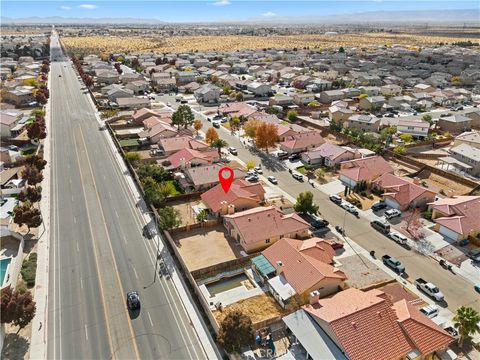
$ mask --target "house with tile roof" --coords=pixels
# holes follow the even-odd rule
[[[167,113],[163,113],[157,112],[148,108],[140,108],[142,109],[135,110],[133,114],[132,115],[132,119],[131,123],[139,125],[144,123],[142,122],[150,117],[161,117],[163,114],[170,115],[171,118],[171,114]]]
[[[356,114],[349,117],[343,122],[343,126],[350,129],[357,129],[366,132],[378,132],[381,120],[377,117],[373,115]]]
[[[237,116],[240,118],[247,118],[251,115],[258,111],[256,108],[250,105],[245,102],[236,102],[230,103],[221,104],[218,109],[218,113],[231,117]]]
[[[269,262],[271,271],[268,275],[256,270],[267,285],[271,294],[284,309],[291,301],[294,305],[305,304],[308,300],[308,295],[313,291],[319,291],[322,297],[330,295],[338,291],[347,277],[343,272],[332,265],[335,252],[331,245],[324,240],[317,237],[305,240],[300,240],[284,238],[262,251],[262,256]],[[253,262],[253,266],[255,270],[255,262]]]
[[[219,171],[225,165],[217,163],[215,164],[189,168],[184,171],[186,177],[188,181],[188,186],[192,188],[196,191],[204,191],[209,189],[219,183],[219,179],[218,175]],[[234,179],[242,179],[246,177],[246,172],[239,168],[234,168]]]
[[[429,204],[432,211],[432,219],[436,224],[436,230],[442,235],[450,239],[458,241],[468,238],[468,236],[477,236],[480,232],[480,223],[478,214],[480,214],[480,196],[454,196],[436,200]]]
[[[456,146],[462,144],[466,144],[476,148],[480,149],[480,132],[478,131],[468,131],[470,132],[465,132],[455,137],[454,144]]]
[[[141,138],[145,138],[149,139],[151,143],[156,143],[162,138],[167,138],[176,136],[178,132],[176,127],[171,126],[170,124],[166,123],[159,119],[155,117],[151,117],[143,122],[146,126],[146,129],[137,135]]]
[[[201,151],[207,150],[210,148],[207,144],[200,141],[194,139],[190,136],[176,136],[178,137],[166,138],[161,138],[158,143],[159,147],[164,151],[166,155],[171,155],[174,153],[183,149],[191,149]]]
[[[375,180],[381,175],[385,173],[393,173],[393,169],[389,163],[381,156],[372,156],[369,157],[342,162],[340,165],[340,178],[339,178],[344,185],[353,188],[359,181],[365,181],[369,183]]]
[[[286,139],[280,143],[280,149],[290,154],[298,153],[306,151],[313,148],[317,147],[326,142],[318,131],[313,130],[308,132],[296,133]]]
[[[331,167],[336,167],[342,162],[354,159],[356,153],[349,148],[339,146],[335,144],[329,143],[327,142],[313,149],[306,152],[302,153],[301,157],[303,162],[310,165],[317,165]]]
[[[167,157],[167,160],[158,160],[157,162],[164,166],[167,170],[184,169],[192,167],[211,164],[214,162],[219,160],[219,155],[217,150],[215,149],[200,151],[188,148],[184,148]]]
[[[433,191],[422,186],[415,182],[411,182],[390,173],[383,174],[372,182],[372,186],[384,191],[383,192],[382,196],[386,204],[390,207],[404,211],[410,208],[425,208],[427,204],[435,200],[436,193]]]
[[[290,214],[286,214],[277,207],[273,206],[267,207],[259,207],[229,215],[224,215],[224,225],[229,235],[248,253],[256,252],[264,249],[282,238],[307,238],[309,235],[309,224],[295,213]]]

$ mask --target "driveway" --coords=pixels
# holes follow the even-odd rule
[[[328,195],[337,194],[343,192],[345,187],[341,182],[340,180],[335,180],[328,183],[318,186],[318,189]]]

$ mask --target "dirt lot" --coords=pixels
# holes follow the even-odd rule
[[[178,233],[173,236],[174,240],[179,242],[179,251],[189,270],[191,271],[203,268],[240,257],[239,250],[227,240],[224,227],[221,224],[216,226],[207,228],[201,228],[186,232]]]
[[[376,195],[372,194],[373,198],[374,199],[370,199],[367,197],[363,197],[359,194],[354,193],[350,193],[346,198],[346,200],[350,202],[354,199],[359,200],[362,205],[361,209],[366,210],[370,208],[373,204],[381,200],[382,198]],[[339,195],[343,198],[345,198],[343,192]],[[367,191],[367,195],[370,195],[369,191],[368,193]]]
[[[179,210],[181,215],[182,221],[182,225],[191,225],[197,223],[196,215],[192,208],[193,206],[201,204],[201,200],[195,200],[188,203],[172,204],[172,205],[175,209]]]
[[[454,195],[462,195],[466,194],[472,190],[472,188],[458,183],[454,181],[432,173],[427,170],[420,172],[417,177],[426,182],[428,188],[439,193],[442,189],[445,193],[449,190],[453,190]]]

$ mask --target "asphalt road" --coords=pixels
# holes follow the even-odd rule
[[[453,312],[462,305],[468,305],[480,310],[480,295],[476,293],[471,284],[461,277],[443,269],[437,262],[414,251],[408,250],[374,230],[366,218],[357,218],[348,213],[346,217],[346,235],[368,251],[374,250],[378,257],[387,254],[395,257],[404,263],[407,275],[407,280],[413,283],[417,277],[421,277],[436,284],[445,295],[446,303],[440,305],[445,306]],[[257,164],[262,164],[264,177],[272,175],[277,178],[279,187],[296,199],[301,192],[308,191],[313,191],[315,203],[319,205],[321,216],[329,221],[333,226],[338,225],[343,226],[345,213],[343,209],[329,200],[327,195],[317,189],[313,189],[307,182],[300,182],[294,179],[282,163],[263,152],[243,144],[238,137],[232,136],[229,131],[223,128],[217,130],[221,138],[225,139],[229,145],[237,149],[239,158],[244,162],[252,160]],[[196,117],[201,119],[203,123],[202,131],[206,132],[211,125],[204,116],[197,113]]]
[[[105,134],[100,130],[87,95],[82,93],[80,84],[70,62],[62,61],[51,64],[52,165],[51,191],[52,195],[51,220],[50,273],[47,326],[48,330],[47,358],[52,359],[106,359],[110,358],[129,359],[204,359],[205,355],[170,277],[161,275],[153,283],[155,267],[155,244],[142,236],[143,224],[124,177],[114,158]],[[141,300],[141,310],[134,313],[128,311],[126,305],[126,291],[138,290]],[[59,53],[52,51],[58,59]]]

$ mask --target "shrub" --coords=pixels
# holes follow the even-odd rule
[[[374,198],[375,197],[371,194],[370,193],[367,197],[369,198],[367,199],[373,200]]]
[[[428,220],[431,220],[432,218],[432,211],[425,211],[422,213],[422,217]]]
[[[396,146],[393,150],[394,153],[398,155],[405,155],[406,153],[406,148],[403,146]]]
[[[366,191],[361,191],[360,195],[363,197],[366,197],[367,195]]]
[[[297,120],[298,116],[298,113],[297,112],[293,110],[289,110],[287,114],[287,119],[292,122]]]
[[[21,274],[24,280],[28,287],[32,287],[35,285],[35,281],[37,262],[37,253],[31,253],[29,257],[23,261],[23,262],[21,270]]]
[[[127,152],[125,155],[125,159],[130,162],[135,162],[140,160],[140,154],[137,152]]]
[[[442,195],[446,195],[445,191],[442,189],[438,192]]]

